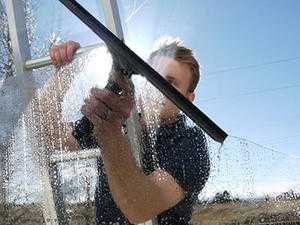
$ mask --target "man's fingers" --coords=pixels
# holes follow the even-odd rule
[[[67,49],[67,57],[69,61],[71,61],[76,51],[80,48],[80,44],[77,42],[69,41],[66,43]]]
[[[56,49],[54,53],[55,62],[55,66],[57,66],[57,67],[61,66],[62,61],[61,60],[60,53],[59,49]]]
[[[97,124],[97,127],[101,127],[101,126],[103,123],[103,119],[97,115],[96,114],[92,114],[88,116],[88,118],[93,124]],[[95,137],[97,138],[97,134]]]
[[[119,96],[112,92],[108,90],[103,89],[105,90],[94,88],[92,88],[91,91],[91,97],[93,97],[103,102],[107,105],[114,111],[120,111],[120,108],[124,108],[125,105],[128,105],[129,101],[130,102],[134,100],[130,97],[132,96]]]
[[[59,49],[61,64],[62,65],[64,65],[69,62],[67,55],[67,45],[65,44],[63,44]]]
[[[88,98],[84,100],[84,104],[81,109],[81,111],[84,115],[89,116],[93,114],[95,114],[99,117],[103,119],[104,119],[108,116],[106,115],[109,109],[111,117],[115,119],[119,119],[123,120],[128,118],[130,114],[131,110],[130,111],[131,106],[128,105],[131,103],[119,102],[121,101],[117,99],[119,97],[112,98],[110,102],[105,102],[100,99],[95,97],[95,96],[91,95],[90,98]],[[105,98],[108,99],[110,98]],[[126,107],[123,106],[125,105]]]
[[[49,54],[53,64],[57,67],[64,65],[71,61],[74,55],[78,48],[80,48],[80,44],[76,42],[72,41],[69,41],[60,45],[54,46],[54,47],[50,49]]]
[[[54,62],[54,50],[52,47],[49,51],[49,55],[50,57],[52,62]]]
[[[81,108],[81,112],[85,115],[87,116],[88,115],[94,114],[101,115],[104,111],[106,106],[105,105],[105,104],[94,97],[92,96],[89,97],[91,98],[87,98],[84,100],[84,104]]]
[[[80,110],[84,115],[88,117],[90,115],[94,113],[94,109],[93,105],[90,100],[90,98],[87,98],[83,101],[85,102],[83,106],[82,106]]]
[[[87,104],[86,104],[82,106],[80,111],[93,123],[95,123],[93,124],[101,122],[101,120],[99,116],[95,113],[92,112],[91,105]]]
[[[50,57],[53,65],[56,66],[57,63],[55,55],[57,50],[57,47],[54,47],[50,49]]]
[[[86,117],[88,114],[88,110],[86,105],[81,106],[81,110],[80,108],[81,113],[85,115]]]
[[[91,99],[93,99],[92,105],[93,104],[97,104],[98,100],[104,104],[99,104],[102,109],[102,112],[101,109],[96,113],[99,113],[97,114],[105,112],[103,110],[106,106],[107,107],[112,110],[114,116],[124,119],[127,119],[130,115],[134,102],[131,98],[131,96],[126,97],[124,96],[119,97],[112,92],[107,90],[103,90],[95,88],[93,88],[91,92]]]
[[[112,76],[112,80],[127,94],[132,94],[134,89],[134,87],[132,81],[124,75],[122,74],[115,74]],[[119,72],[114,72],[117,73],[121,73]]]

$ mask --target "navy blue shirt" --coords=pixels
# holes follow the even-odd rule
[[[159,225],[182,224],[189,224],[192,213],[192,208],[209,175],[210,168],[209,157],[207,149],[207,145],[205,137],[202,131],[197,127],[188,127],[184,116],[180,115],[175,123],[162,126],[157,131],[157,136],[154,147],[151,143],[146,146],[143,153],[142,162],[143,169],[146,174],[153,172],[157,168],[163,169],[169,173],[186,192],[185,198],[173,207],[157,216],[157,220]]]
[[[155,142],[144,135],[144,139],[143,150],[141,154],[141,162],[144,173],[149,174],[159,168],[165,170],[173,177],[186,193],[184,199],[171,208],[158,215],[156,219],[159,225],[181,225],[189,224],[192,216],[192,208],[196,200],[199,193],[204,186],[208,178],[210,169],[210,165],[206,139],[200,128],[187,126],[184,116],[180,115],[177,119],[175,123],[164,125],[157,129],[156,134]],[[95,198],[96,208],[96,217],[97,225],[104,224],[131,224],[116,205],[110,193],[108,182],[101,159],[99,159],[98,167],[99,177],[99,182],[96,188]]]

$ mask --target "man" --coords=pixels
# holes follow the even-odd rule
[[[137,166],[127,139],[124,134],[122,127],[129,116],[134,103],[133,85],[121,75],[121,71],[111,70],[111,78],[122,88],[122,95],[117,95],[110,91],[93,88],[81,109],[82,113],[94,124],[93,136],[101,147],[101,159],[99,159],[99,180],[95,195],[96,206],[97,224],[134,224],[144,222],[151,219],[156,218],[158,224],[189,224],[191,219],[192,207],[196,200],[208,177],[210,165],[205,137],[199,128],[187,126],[185,118],[174,104],[165,98],[160,104],[159,125],[156,129],[156,136],[154,145],[150,143],[147,129],[143,129],[144,148],[142,158],[142,168]],[[199,80],[200,73],[198,64],[191,50],[184,47],[181,42],[174,40],[162,44],[158,49],[152,52],[149,58],[149,63],[159,72],[180,92],[189,100],[193,101],[195,97],[194,91]],[[74,126],[56,122],[61,118],[61,102],[73,79],[73,74],[57,74],[52,77],[42,98],[42,109],[45,122],[45,130],[53,131],[46,134],[45,140],[49,140],[48,145],[53,148],[63,148],[67,150],[79,149],[78,141],[71,135]],[[69,62],[80,45],[75,42],[70,41],[50,49],[50,54],[53,64],[59,67]]]

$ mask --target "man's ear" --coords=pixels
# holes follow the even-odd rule
[[[193,102],[195,99],[195,92],[191,92],[193,93],[188,93],[187,99],[188,98],[190,102]]]

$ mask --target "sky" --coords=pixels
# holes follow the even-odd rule
[[[300,3],[296,1],[198,1],[149,1],[126,23],[131,43],[138,43],[139,47],[146,43],[150,50],[152,42],[162,35],[169,35],[182,38],[188,46],[194,49],[203,67],[203,78],[198,89],[196,105],[205,112],[225,130],[230,134],[247,138],[256,142],[269,146],[273,145],[283,151],[291,154],[300,155],[298,140],[300,136],[299,124],[300,107],[296,100],[300,97],[299,63],[300,59],[299,46],[297,42],[300,32],[298,27]],[[270,63],[280,61],[281,63]]]
[[[254,144],[249,144],[247,151],[253,158],[265,161],[265,166],[252,162],[255,171],[262,169],[264,175],[255,176],[250,173],[244,183],[255,179],[264,188],[272,189],[274,180],[264,182],[260,179],[264,176],[272,177],[278,169],[277,183],[281,182],[286,188],[298,188],[300,184],[294,181],[297,174],[294,167],[300,156],[300,106],[299,102],[300,94],[300,46],[298,42],[300,34],[299,23],[300,2],[296,0],[287,1],[283,0],[272,1],[268,0],[253,1],[247,0],[187,0],[118,0],[126,43],[142,57],[146,59],[155,41],[162,36],[171,36],[181,38],[187,46],[193,49],[202,66],[202,77],[198,88],[195,104],[230,135],[244,138],[273,149],[277,154],[268,149],[260,147]],[[41,41],[55,32],[65,40],[77,40],[84,46],[101,42],[95,35],[57,1],[48,0],[38,6],[37,15],[38,22],[36,30]],[[80,1],[94,15],[104,23],[103,13],[98,0],[84,1]],[[236,161],[243,153],[228,146],[224,158],[236,154]]]
[[[213,1],[149,0],[144,1],[122,0],[119,5],[127,44],[146,60],[155,40],[166,35],[181,38],[187,46],[194,50],[203,68],[203,75],[197,93],[196,105],[213,119],[220,126],[230,134],[243,137],[268,146],[273,146],[289,154],[300,155],[299,149],[300,145],[297,141],[300,136],[299,124],[300,107],[297,103],[300,94],[299,90],[300,86],[299,70],[300,55],[299,51],[300,47],[297,42],[300,32],[298,27],[300,3],[296,0],[286,1],[281,0],[275,1],[243,1],[231,0]],[[60,33],[65,40],[74,39],[80,42],[82,46],[100,42],[97,37],[79,21],[61,6],[59,2],[55,3],[49,1],[44,5],[39,7],[38,15],[43,15],[48,10],[48,16],[38,23],[38,30],[41,36],[54,32]],[[93,0],[88,2],[80,1],[91,13],[104,22],[102,9],[97,0]]]

